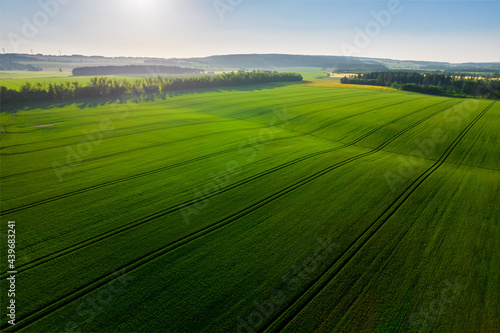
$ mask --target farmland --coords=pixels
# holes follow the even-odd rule
[[[1,318],[2,328],[34,332],[87,331],[252,332],[256,331],[415,332],[500,332],[500,280],[498,261],[500,230],[500,103],[489,100],[462,99],[424,95],[390,89],[346,88],[325,79],[308,83],[253,85],[214,90],[201,90],[121,103],[104,99],[2,105],[1,174],[1,254],[7,253],[6,230],[8,221],[16,221],[16,326],[7,327],[7,316]],[[2,290],[8,289],[7,262],[1,261]]]
[[[71,73],[65,72],[32,72],[23,75],[13,71],[11,72],[0,72],[0,79],[2,79],[1,85],[9,89],[15,89],[19,90],[24,84],[28,82],[34,85],[39,84],[47,86],[50,84],[63,84],[67,82],[77,82],[83,85],[88,84],[93,77],[79,77],[71,76]],[[125,79],[133,82],[134,80],[146,77],[146,75],[129,75],[125,76],[121,75],[109,75],[108,78],[111,79],[121,80]],[[168,76],[171,78],[182,78],[196,76],[196,75],[174,74]]]

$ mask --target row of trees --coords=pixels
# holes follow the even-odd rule
[[[124,66],[104,66],[82,67],[75,68],[72,70],[73,76],[115,75],[135,74],[142,75],[176,74],[199,74],[205,72],[201,69],[189,68],[184,68],[177,66],[151,65],[126,65]]]
[[[467,77],[468,78],[479,79],[483,79],[500,78],[500,72],[497,72],[477,73],[461,72],[445,71],[444,74],[462,78],[462,79]]]
[[[302,81],[302,75],[294,73],[262,72],[254,72],[236,73],[232,72],[220,75],[183,78],[165,78],[160,76],[151,78],[138,79],[132,82],[125,79],[110,79],[106,77],[94,77],[86,84],[82,84],[78,82],[67,82],[59,84],[53,84],[45,85],[40,83],[34,84],[27,82],[19,88],[20,90],[9,89],[4,86],[0,87],[0,93],[1,103],[38,101],[77,98],[100,97],[116,97],[131,94],[135,95],[142,94],[152,94],[162,92],[170,92],[178,90],[217,87],[275,82]]]
[[[495,80],[460,77],[442,74],[421,74],[413,72],[372,72],[372,73],[353,75],[341,79],[341,83],[346,84],[376,85],[381,86],[388,86],[403,90],[430,94],[441,95],[468,97],[500,98],[500,80]]]

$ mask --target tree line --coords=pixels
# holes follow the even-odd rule
[[[88,76],[119,75],[130,74],[147,75],[170,74],[199,74],[205,72],[201,69],[189,68],[184,68],[177,66],[153,65],[134,65],[116,66],[104,66],[82,67],[73,68],[72,72],[73,76]]]
[[[68,99],[75,98],[104,97],[118,97],[124,95],[129,95],[152,94],[162,92],[170,92],[179,90],[205,88],[276,82],[299,81],[303,79],[300,74],[292,73],[264,72],[252,72],[238,73],[232,72],[219,75],[183,78],[166,78],[159,76],[152,78],[146,78],[138,79],[132,82],[125,79],[112,79],[105,77],[94,77],[86,84],[82,84],[76,81],[57,84],[53,83],[47,85],[40,83],[35,84],[27,82],[21,86],[19,90],[9,89],[3,86],[0,87],[0,97],[1,103],[22,102]]]
[[[500,80],[495,80],[460,77],[442,74],[421,74],[414,72],[372,72],[372,73],[353,75],[341,79],[341,84],[352,84],[369,85],[386,86],[403,90],[422,93],[438,95],[466,97],[500,98]]]

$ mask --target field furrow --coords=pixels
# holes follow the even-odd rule
[[[235,214],[228,217],[213,225],[194,234],[173,243],[165,246],[145,256],[135,260],[132,263],[119,268],[128,271],[135,269],[137,265],[141,266],[162,255],[180,246],[204,236],[207,232],[211,232],[231,223],[248,214],[281,197],[314,180],[338,168],[358,159],[368,156],[377,152],[400,136],[427,120],[448,109],[448,106],[442,109],[432,113],[416,122],[412,125],[407,127],[395,135],[380,146],[369,152],[356,155],[331,166],[303,179],[288,187],[254,204]],[[86,287],[77,289],[77,291],[71,295],[70,299],[74,300],[82,296],[80,293],[87,293],[109,282],[109,276],[103,276]],[[53,303],[41,311],[28,316],[26,322],[30,322],[33,317],[44,316],[41,313],[51,312],[70,301],[65,297]],[[161,214],[158,216],[147,217],[144,221],[145,223],[165,215]]]
[[[9,123],[1,143],[1,232],[8,221],[16,221],[16,283],[20,288],[16,301],[16,331],[104,331],[239,332],[275,331],[467,332],[474,328],[487,332],[498,329],[495,319],[500,310],[495,304],[500,292],[493,253],[498,252],[499,156],[498,120],[500,104],[489,100],[460,99],[388,90],[330,87],[306,83],[191,91],[126,102],[96,99],[59,103],[33,103],[22,109],[2,112],[2,123]],[[1,291],[8,287],[9,268],[4,260],[0,264]],[[459,289],[457,297],[448,302],[441,297],[443,287],[448,295]],[[4,315],[0,320],[2,331],[13,331]],[[2,239],[0,250],[6,254],[9,244]],[[480,314],[472,308],[487,308]]]

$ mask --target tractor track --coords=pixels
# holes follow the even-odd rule
[[[450,107],[433,113],[423,118],[411,125],[400,131],[389,139],[371,151],[356,155],[343,161],[336,163],[305,178],[241,210],[211,225],[183,237],[177,240],[143,256],[119,267],[114,271],[126,271],[128,273],[181,246],[188,244],[241,218],[249,214],[295,190],[307,184],[340,167],[360,159],[374,154],[380,151],[386,146],[410,130],[438,114],[450,108]],[[44,307],[34,311],[19,320],[16,326],[16,330],[21,329],[39,320],[93,291],[116,279],[115,273],[109,273],[95,279],[88,284],[80,287],[71,293],[56,300]],[[156,218],[163,215],[153,217]]]
[[[46,256],[37,259],[25,264],[17,266],[18,272],[25,271],[85,247],[97,242],[145,223],[193,205],[193,200],[189,200],[182,203],[175,205],[163,210],[126,224],[90,238],[69,247]],[[241,180],[218,190],[212,192],[200,197],[199,200],[203,200],[207,198],[211,198],[270,174],[313,157],[336,151],[342,149],[352,146],[384,127],[392,123],[396,122],[409,116],[445,102],[441,102],[394,119],[375,128],[356,139],[344,145],[313,153],[300,157]],[[448,107],[432,114],[433,116],[448,109]],[[55,197],[53,201],[58,200],[63,198]],[[4,277],[5,271],[0,277]],[[47,203],[43,201],[41,204]]]
[[[186,165],[195,162],[227,153],[236,151],[245,148],[253,146],[253,144],[248,144],[240,147],[231,148],[173,164],[168,166],[162,167],[122,178],[81,189],[73,191],[14,208],[3,210],[1,215],[5,215],[10,214],[68,197],[104,187],[114,185],[126,181],[147,176],[168,170],[177,167]],[[114,154],[122,154],[122,153],[161,146],[167,144],[180,142],[207,136],[238,131],[268,128],[268,126],[254,128],[233,130],[234,131],[225,131],[206,134],[184,140],[159,143],[139,148],[135,148],[124,152],[119,152]],[[311,135],[321,129],[314,129],[308,132],[290,131],[299,133],[298,135],[287,137],[273,139],[262,141],[263,144],[275,141],[280,141],[307,135]],[[321,128],[322,129],[350,118],[380,109],[381,108],[364,111],[330,121],[326,126],[322,124]],[[440,102],[418,110],[401,117],[395,118],[398,120],[402,119],[413,114],[434,106],[438,105],[445,102]],[[29,174],[33,172],[26,172],[18,174],[0,177],[1,181],[18,175]],[[393,122],[392,121],[377,127],[377,130]],[[52,168],[46,168],[44,169],[38,169],[39,171],[52,170]],[[398,102],[387,106],[391,106],[403,104]],[[365,136],[358,140],[354,140],[356,143],[367,137]],[[111,156],[107,155],[99,157],[99,159]],[[279,123],[272,126],[278,126],[283,123]],[[330,153],[330,149],[324,151]],[[372,130],[368,133],[376,132]],[[86,161],[92,160],[88,158]],[[323,139],[328,140],[328,139],[317,137]]]
[[[107,238],[161,217],[172,213],[195,204],[191,199],[147,216],[82,241],[64,249],[34,260],[25,264],[17,266],[18,272],[25,271],[80,249]],[[332,148],[305,155],[290,161],[263,171],[200,197],[199,200],[203,200],[214,197],[263,177],[280,170],[311,158],[346,148],[354,145],[386,126],[417,113],[421,112],[427,109],[446,102],[444,101],[412,112],[396,118],[369,131],[351,142]],[[4,211],[4,215],[38,206],[47,203],[69,197],[103,187],[105,187],[166,170],[166,168],[161,170],[154,170],[147,173],[132,176],[112,182],[102,184],[51,198],[25,206],[20,207],[16,210],[12,211]],[[435,113],[433,115],[448,109],[448,107]],[[6,272],[3,272],[0,278],[4,276]],[[167,168],[171,168],[179,165],[174,165]]]
[[[330,264],[326,271],[313,281],[301,295],[296,298],[296,300],[283,310],[265,327],[260,330],[263,332],[277,332],[283,329],[330,283],[351,260],[373,237],[419,187],[427,179],[442,165],[454,149],[461,141],[469,131],[496,102],[492,102],[469,123],[448,147],[438,160],[408,186],[398,198],[380,215],[367,227],[343,252],[337,260]]]

